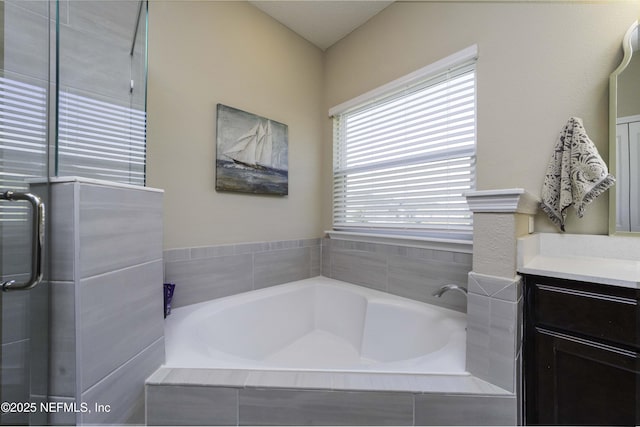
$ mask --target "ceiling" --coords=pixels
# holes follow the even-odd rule
[[[326,49],[350,33],[393,2],[380,0],[357,1],[343,0],[254,0],[249,2],[281,23],[321,49]]]

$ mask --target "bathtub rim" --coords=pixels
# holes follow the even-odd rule
[[[158,386],[174,386],[219,387],[241,389],[274,389],[297,390],[394,392],[452,394],[494,396],[513,396],[513,393],[469,373],[461,375],[415,374],[381,373],[370,373],[358,372],[354,373],[264,370],[224,369],[208,368],[173,368],[162,365],[145,381],[145,385]]]

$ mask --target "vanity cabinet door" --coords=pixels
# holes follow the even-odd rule
[[[537,329],[533,335],[535,352],[532,373],[528,378],[528,386],[530,390],[526,398],[532,398],[527,405],[527,424],[558,425],[640,425],[640,355],[636,352],[603,345],[595,342],[543,329]]]

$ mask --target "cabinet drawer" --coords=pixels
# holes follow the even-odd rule
[[[530,300],[533,304],[529,309],[534,318],[534,323],[573,333],[635,348],[640,348],[640,311],[638,305],[638,290],[557,279],[552,279],[532,276],[528,278],[533,284],[528,290],[534,294]]]

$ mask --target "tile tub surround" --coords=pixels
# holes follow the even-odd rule
[[[471,374],[455,376],[351,373],[169,368],[161,368],[147,382],[147,423],[151,425],[168,424],[215,424],[238,425],[253,424],[302,425],[317,424],[366,425],[381,424],[404,425],[516,425],[519,414],[514,386],[498,374],[487,377],[505,384],[503,388]],[[472,255],[468,253],[419,248],[407,246],[327,239],[322,239],[321,261],[322,275],[430,303],[433,290],[445,283],[467,284]],[[503,349],[501,329],[507,323],[501,302],[512,304],[511,299],[520,297],[516,283],[499,283],[494,286],[476,277],[479,286],[472,288],[479,298],[470,298],[468,309],[478,323],[476,330],[491,336],[491,327],[497,328],[494,340]],[[265,251],[271,244],[234,245],[165,251],[165,269],[172,263],[195,261],[200,255],[204,265],[218,266],[216,258],[232,257]],[[460,299],[453,307],[464,312],[467,308],[463,295],[449,294]],[[368,417],[370,413],[377,414],[380,407],[387,416]],[[491,357],[480,350],[477,360]],[[496,309],[491,312],[491,298],[496,298]],[[202,286],[211,286],[212,280],[206,279]],[[512,360],[512,352],[506,352],[505,359]]]
[[[287,424],[335,423],[340,424],[473,424],[515,425],[520,418],[518,398],[520,356],[521,288],[518,276],[508,278],[483,274],[472,274],[472,251],[441,250],[404,245],[324,238],[319,240],[260,243],[165,250],[165,280],[177,282],[176,296],[182,273],[187,295],[176,307],[259,288],[255,267],[270,264],[260,260],[279,259],[294,272],[302,270],[429,303],[468,312],[467,368],[471,375],[450,378],[392,375],[367,376],[367,374],[212,370],[161,368],[147,383],[147,419],[149,424],[175,423],[198,424],[248,424],[254,422],[256,413],[260,412],[260,423]],[[390,408],[390,413],[399,415],[375,422],[359,416],[356,409],[350,412],[334,403],[346,401],[353,396],[348,393],[356,393],[354,408],[358,408],[362,401],[375,402],[382,396],[393,395],[388,401],[401,406],[411,401],[411,417],[402,409]],[[468,302],[459,293],[449,292],[442,298],[433,297],[432,292],[448,282],[469,286]],[[325,405],[345,414],[341,420],[314,418],[313,411]],[[461,403],[475,410],[437,412],[438,405],[460,407]],[[304,255],[294,260],[296,252],[312,247],[310,267]],[[194,394],[194,399],[168,401],[169,396]],[[166,411],[180,415],[180,420],[163,421]],[[489,414],[480,420],[478,408],[485,408]],[[217,399],[221,407],[205,409]],[[291,408],[277,402],[296,401]],[[271,404],[255,403],[259,398]],[[202,412],[193,409],[202,404]],[[209,415],[199,419],[197,414]],[[277,284],[275,280],[266,285]]]
[[[321,247],[319,239],[294,240],[234,244],[164,250],[164,282],[176,283],[176,287],[172,302],[172,307],[178,307],[236,294],[261,288],[317,276],[320,272]]]
[[[111,405],[111,412],[67,414],[63,417],[50,415],[49,423],[109,424],[144,423],[144,380],[164,362],[164,335],[162,309],[162,191],[146,188],[81,178],[54,178],[51,183],[49,210],[51,225],[50,239],[51,265],[48,281],[51,294],[51,320],[49,401],[70,401]]]
[[[470,375],[448,376],[426,375],[378,374],[327,372],[258,371],[160,368],[146,381],[147,425],[483,425],[515,425],[517,415],[516,400],[514,395]]]
[[[522,316],[523,310],[522,281],[520,276],[510,279],[469,272],[469,286],[467,320],[467,354],[466,358],[467,370],[476,376],[513,393],[517,391],[517,382],[522,340]]]
[[[432,249],[409,246],[325,238],[322,242],[322,275],[328,277],[368,287],[404,297],[465,312],[468,306],[464,295],[457,292],[448,292],[439,298],[431,295],[443,285],[451,283],[466,287],[468,274],[472,267],[472,253]],[[470,252],[470,245],[465,249]]]
[[[471,269],[472,253],[429,249],[398,245],[323,238],[221,245],[164,250],[164,272],[165,282],[176,283],[176,289],[172,303],[173,308],[188,305],[257,289],[321,275],[383,291],[408,298],[466,312],[466,302],[464,296],[455,292],[448,293],[438,299],[431,294],[441,286],[450,283],[466,286],[468,273]]]

